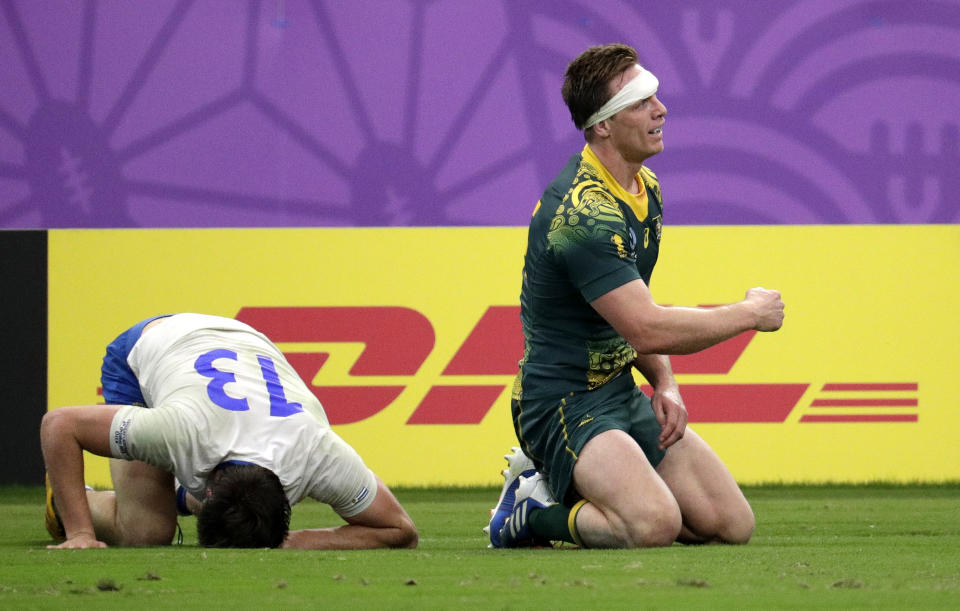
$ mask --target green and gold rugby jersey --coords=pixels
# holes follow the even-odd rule
[[[598,388],[629,367],[638,354],[588,303],[638,277],[648,284],[658,256],[662,223],[662,200],[658,181],[654,173],[644,167],[636,178],[645,188],[637,195],[629,193],[617,183],[587,145],[580,154],[574,156],[545,191],[535,209],[529,230],[521,294],[521,315],[526,347],[512,394],[514,399],[556,396]]]

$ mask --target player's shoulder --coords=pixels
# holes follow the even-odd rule
[[[597,222],[614,223],[621,223],[624,219],[623,211],[618,200],[603,179],[603,174],[588,159],[583,159],[580,164],[577,175],[568,194],[569,204],[567,212]]]
[[[571,157],[566,166],[550,184],[539,201],[531,227],[531,236],[535,233],[544,236],[549,244],[567,243],[571,241],[580,242],[593,239],[607,240],[609,231],[618,232],[625,224],[624,213],[618,201],[603,180],[601,170],[592,163],[588,156],[578,154]]]
[[[542,199],[546,212],[553,211],[554,216],[565,213],[579,217],[585,214],[595,217],[599,211],[615,216],[622,214],[616,199],[603,181],[602,174],[596,166],[592,164],[588,158],[582,155],[575,155],[547,191]]]

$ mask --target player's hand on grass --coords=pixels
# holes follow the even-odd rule
[[[782,326],[784,317],[784,305],[779,291],[756,287],[747,291],[744,301],[750,306],[756,318],[755,329],[759,331],[776,331]]]
[[[674,383],[663,388],[655,389],[651,400],[653,411],[662,429],[659,439],[659,449],[666,449],[683,437],[688,421],[688,414],[678,388]]]
[[[48,545],[46,549],[76,549],[99,548],[106,548],[107,546],[104,542],[98,541],[93,534],[82,532],[71,537],[57,545]]]

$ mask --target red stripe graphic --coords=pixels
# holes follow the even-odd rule
[[[916,397],[890,397],[888,393],[917,392],[920,385],[915,382],[881,382],[877,383],[827,383],[822,386],[822,392],[854,392],[865,398],[817,398],[812,401],[810,408],[841,408],[841,413],[808,415],[802,415],[800,423],[905,422],[918,422],[917,412],[896,414],[884,413],[865,413],[857,414],[843,413],[846,408],[896,408],[905,407],[916,408],[920,405]],[[869,397],[872,392],[887,392],[887,397]]]
[[[444,370],[442,375],[516,375],[518,368],[518,362],[523,357],[524,340],[520,318],[520,308],[516,306],[490,306]]]
[[[784,422],[807,389],[808,384],[680,384],[680,392],[686,406],[690,423],[715,423],[728,422],[747,423]],[[651,386],[644,386],[643,390],[649,395],[652,391]]]
[[[757,332],[750,331],[734,337],[709,348],[693,354],[671,356],[671,364],[675,374],[728,374],[743,353]]]
[[[408,420],[407,424],[478,425],[505,389],[506,385],[457,385],[455,386],[433,386]]]
[[[811,403],[812,407],[914,407],[918,406],[918,399],[816,399]]]
[[[347,424],[361,421],[377,414],[391,404],[406,387],[397,385],[383,386],[316,386],[311,382],[329,357],[327,353],[288,353],[284,356],[321,402],[330,423],[334,425]]]
[[[421,313],[410,308],[389,306],[333,307],[291,307],[242,307],[235,318],[256,328],[276,343],[293,342],[359,342],[364,344],[364,349],[349,372],[351,376],[399,375],[414,375],[435,346],[435,335],[431,322]]]
[[[823,386],[822,391],[914,391],[918,390],[918,383],[830,383]]]
[[[804,415],[799,422],[806,423],[810,423],[869,422],[917,422],[918,418],[917,414],[876,414],[860,415],[845,414],[841,415]]]

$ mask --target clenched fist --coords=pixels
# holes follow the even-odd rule
[[[767,332],[777,330],[782,326],[784,317],[784,305],[779,291],[756,287],[747,291],[744,301],[754,313],[756,318],[754,329]]]

